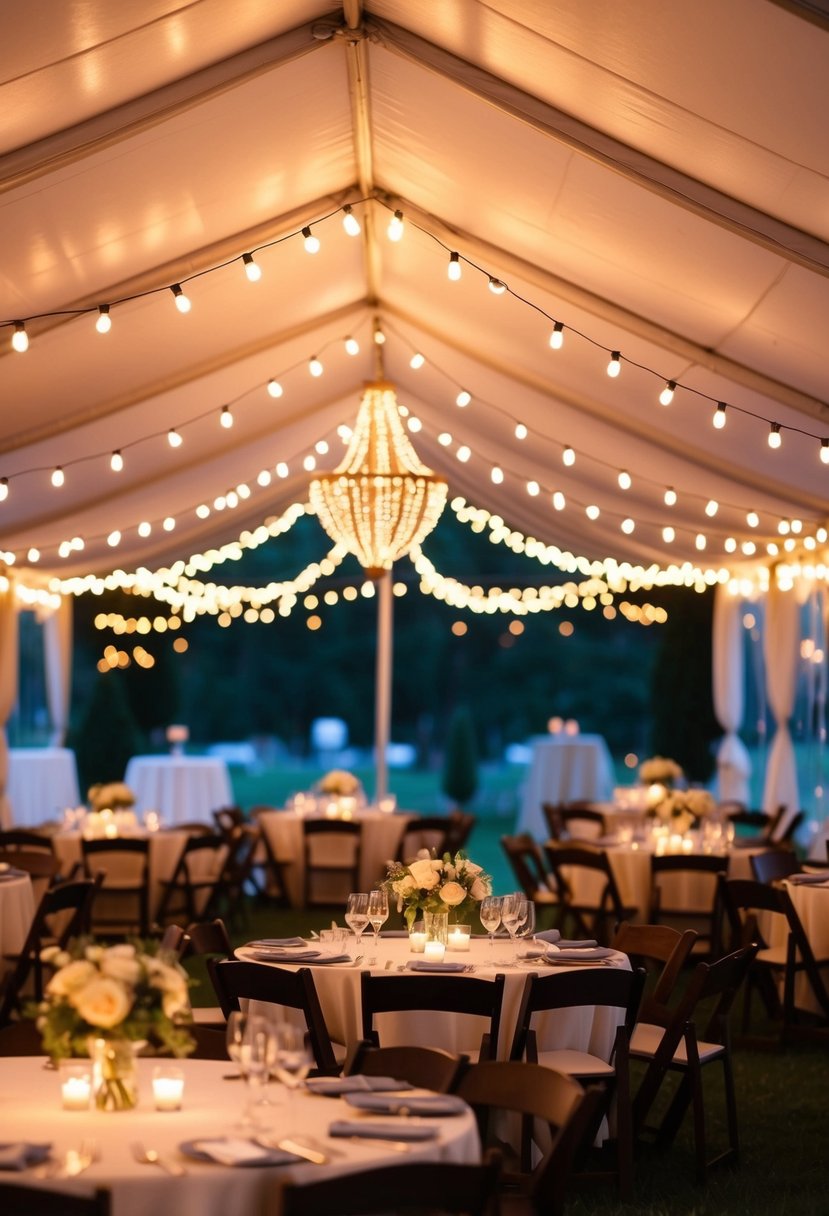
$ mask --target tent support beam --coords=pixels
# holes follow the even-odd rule
[[[376,803],[388,793],[388,773],[387,752],[390,738],[392,678],[393,616],[392,571],[386,571],[377,583],[377,624],[375,690],[375,779],[374,799]]]

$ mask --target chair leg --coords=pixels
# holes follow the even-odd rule
[[[616,1102],[618,1181],[620,1198],[624,1201],[631,1200],[633,1192],[633,1142],[629,1061],[627,1047],[627,1036],[617,1035],[616,1052]]]

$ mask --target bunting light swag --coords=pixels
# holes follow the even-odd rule
[[[378,578],[433,530],[445,506],[448,483],[421,462],[403,427],[393,385],[384,379],[367,383],[344,461],[331,473],[320,474],[311,481],[308,496],[322,526],[333,540],[344,545],[359,561],[370,579]]]

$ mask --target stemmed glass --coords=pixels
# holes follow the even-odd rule
[[[369,897],[367,893],[352,893],[348,895],[346,911],[344,919],[355,935],[356,941],[356,952],[359,953],[362,935],[369,922],[368,911],[368,903]]]
[[[496,896],[485,896],[481,902],[479,913],[479,917],[482,925],[489,935],[490,951],[490,959],[494,952],[494,936],[501,923],[501,898]]]
[[[232,1011],[228,1014],[226,1029],[226,1047],[229,1058],[236,1063],[243,1080],[246,1076],[246,1066],[245,1053],[243,1049],[247,1024],[247,1013],[243,1011]]]
[[[526,897],[518,893],[503,896],[501,917],[502,923],[509,934],[512,946],[513,961],[515,957],[515,940],[516,934],[522,922],[526,917]]]
[[[226,1043],[229,1056],[236,1062],[247,1089],[247,1099],[239,1128],[245,1131],[258,1126],[255,1107],[267,1104],[265,1092],[275,1055],[275,1043],[273,1029],[266,1018],[258,1016],[250,1016],[244,1011],[232,1011],[227,1018]]]
[[[305,1028],[290,1022],[284,1021],[275,1029],[276,1051],[274,1069],[277,1078],[285,1085],[288,1098],[288,1110],[289,1122],[293,1127],[294,1094],[307,1076],[313,1064]]]
[[[527,898],[524,902],[523,908],[524,914],[520,921],[515,935],[523,941],[534,938],[536,926],[536,911],[534,902]]]
[[[380,929],[389,916],[388,894],[384,889],[375,888],[368,895],[368,919],[373,929],[375,953],[377,949]]]

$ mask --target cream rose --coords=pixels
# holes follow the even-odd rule
[[[458,882],[450,881],[442,885],[439,892],[440,897],[443,902],[450,906],[456,906],[462,903],[467,895],[466,891]]]
[[[470,896],[476,901],[480,901],[491,893],[490,883],[479,877],[475,877],[469,892]]]
[[[130,1011],[131,1003],[124,986],[112,978],[104,976],[94,980],[73,994],[72,1002],[82,1018],[92,1025],[105,1029],[113,1028],[125,1020]]]
[[[52,978],[46,988],[47,994],[51,996],[66,996],[78,989],[90,983],[98,974],[96,969],[92,963],[86,960],[79,959],[68,963],[59,970]]]
[[[141,967],[138,961],[134,956],[130,957],[112,950],[106,950],[100,962],[101,974],[130,985],[134,985],[139,981],[141,974]]]
[[[396,881],[392,885],[393,891],[399,896],[405,897],[417,890],[417,885],[414,880],[410,875],[406,876]]]
[[[410,873],[417,887],[426,890],[432,890],[439,884],[439,871],[435,870],[431,861],[424,859],[413,862],[409,867]]]

